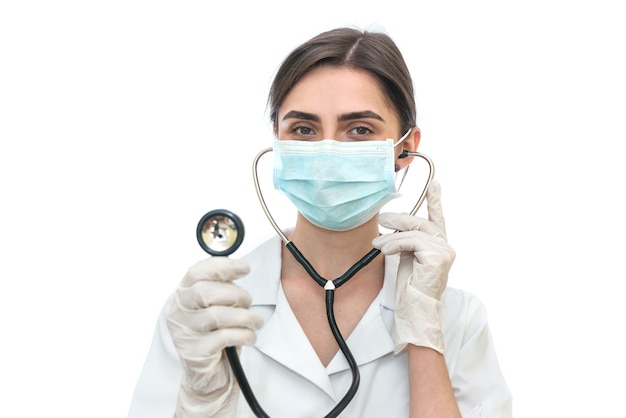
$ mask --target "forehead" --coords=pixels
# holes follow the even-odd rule
[[[335,115],[357,111],[370,110],[380,114],[386,120],[398,120],[394,109],[391,105],[379,81],[371,74],[364,70],[345,67],[338,67],[322,66],[307,73],[302,79],[298,81],[286,96],[279,110],[279,119],[286,113],[292,110],[296,110],[323,115]]]

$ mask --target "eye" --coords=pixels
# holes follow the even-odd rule
[[[365,136],[373,133],[374,132],[370,129],[364,126],[357,126],[359,127],[352,128],[350,131],[351,134],[354,134],[360,136]]]
[[[291,131],[296,134],[299,135],[305,136],[309,136],[314,134],[314,130],[311,128],[307,126],[295,126]]]

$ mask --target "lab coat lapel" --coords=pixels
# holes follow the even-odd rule
[[[332,398],[336,399],[328,375],[299,324],[287,301],[280,283],[281,256],[282,242],[279,237],[273,237],[244,257],[250,264],[251,270],[249,275],[238,282],[249,291],[253,299],[252,308],[259,307],[273,308],[273,312],[266,316],[266,321],[264,325],[257,333],[257,339],[254,347],[264,354],[304,377],[320,388]]]
[[[319,387],[335,400],[335,394],[328,375],[291,309],[285,296],[281,285],[279,288],[275,311],[271,318],[259,332],[255,346],[261,352],[307,379]]]
[[[280,255],[282,242],[278,237],[274,237],[245,257],[251,263],[251,275],[241,280],[241,284],[248,289],[253,297],[253,305],[275,306],[275,311],[258,333],[255,347],[261,352],[306,378],[323,390],[334,399],[336,398],[330,379],[330,375],[350,368],[343,354],[339,351],[329,365],[324,368],[286,300],[280,281]],[[398,265],[398,256],[387,256],[385,260],[385,274],[383,287],[378,297],[372,304],[353,332],[346,341],[358,365],[365,364],[393,352],[392,330],[396,274]]]
[[[380,295],[372,304],[356,327],[350,335],[346,342],[359,366],[371,362],[392,352],[394,348],[393,342],[389,331],[381,315]],[[329,375],[349,369],[349,365],[342,352],[338,352],[328,366],[326,370]]]
[[[368,363],[393,352],[394,344],[391,335],[393,323],[393,313],[396,273],[398,264],[395,257],[385,257],[385,274],[383,287],[347,340],[345,340],[359,366]],[[326,370],[329,375],[349,369],[349,365],[342,352],[338,352],[328,366]]]

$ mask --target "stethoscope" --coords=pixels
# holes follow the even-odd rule
[[[360,381],[360,376],[358,366],[349,348],[339,330],[334,315],[334,290],[345,283],[380,254],[380,250],[374,248],[366,254],[344,273],[339,277],[333,280],[328,280],[319,275],[313,267],[295,245],[281,230],[268,209],[259,184],[258,171],[258,164],[261,157],[274,149],[270,148],[265,149],[258,153],[253,162],[253,175],[255,190],[263,211],[271,225],[295,259],[299,262],[315,282],[325,289],[325,301],[328,322],[333,335],[348,363],[352,374],[352,382],[347,392],[334,408],[324,418],[333,418],[338,416],[352,400],[358,389]],[[202,249],[212,256],[228,256],[237,250],[243,241],[245,231],[243,223],[239,217],[229,210],[219,209],[208,212],[200,219],[196,231],[197,240]],[[261,407],[254,395],[242,367],[235,347],[226,347],[225,353],[245,399],[256,417],[263,418],[270,417]],[[415,215],[426,198],[426,193],[431,182],[434,177],[434,165],[431,159],[422,153],[404,151],[398,158],[417,157],[422,158],[428,164],[429,170],[427,181],[419,199],[409,213]],[[405,170],[400,186],[404,180]]]

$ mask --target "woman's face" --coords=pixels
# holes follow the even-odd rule
[[[282,140],[296,140],[313,141],[327,139],[342,141],[383,140],[389,138],[397,140],[400,127],[400,122],[395,110],[388,102],[377,80],[366,71],[344,67],[329,67],[323,66],[310,71],[295,85],[286,97],[278,113],[278,138]],[[401,151],[399,146],[397,152]]]

